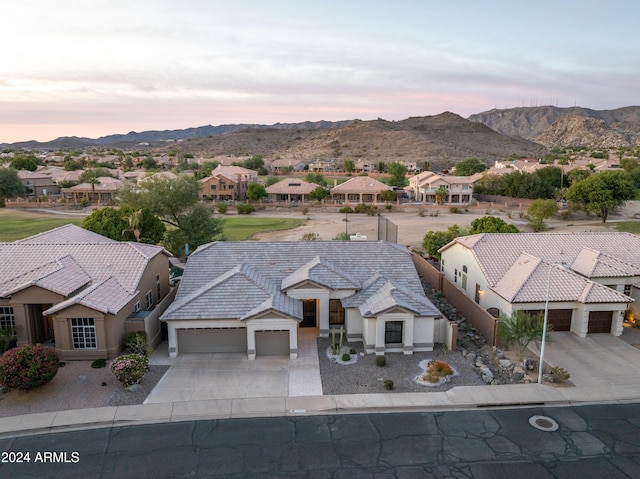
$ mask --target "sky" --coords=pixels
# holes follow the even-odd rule
[[[550,105],[562,107],[579,106],[600,110],[640,104],[640,3],[636,0],[539,0],[535,1],[469,0],[321,1],[259,0],[24,0],[3,3],[0,32],[0,144],[31,140],[48,141],[61,136],[98,137],[118,133],[240,123],[267,124],[322,120],[373,119],[399,120],[451,111],[464,117],[495,108]]]

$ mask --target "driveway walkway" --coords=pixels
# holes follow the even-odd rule
[[[578,387],[598,387],[636,385],[640,384],[640,370],[637,366],[640,362],[640,350],[621,338],[615,337],[609,334],[590,334],[585,338],[581,338],[569,332],[551,332],[545,348],[545,362],[553,366],[562,367],[570,373],[570,381]],[[624,335],[632,334],[637,331],[629,331],[625,330]]]
[[[146,399],[145,404],[222,399],[287,397],[298,396],[321,396],[322,392],[316,338],[318,331],[314,328],[305,328],[298,331],[298,359],[291,359],[280,356],[262,356],[250,361],[244,353],[184,354],[174,359],[169,359],[166,349],[166,344],[162,344],[151,357],[151,364],[169,364],[171,367]]]

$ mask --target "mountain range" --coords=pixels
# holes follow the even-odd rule
[[[467,119],[450,112],[432,116],[414,117],[399,121],[375,120],[367,121],[357,120],[280,123],[272,125],[247,124],[211,125],[179,130],[149,131],[105,136],[97,139],[70,137],[63,137],[44,143],[34,141],[0,145],[13,148],[48,149],[99,147],[150,149],[161,153],[172,151],[192,154],[197,157],[209,157],[221,155],[239,156],[261,154],[272,159],[283,158],[306,160],[322,158],[365,160],[374,162],[399,160],[412,161],[429,161],[435,166],[445,166],[462,158],[475,157],[490,162],[514,155],[520,157],[541,157],[552,147],[582,146],[596,148],[640,146],[640,105],[600,111],[580,107],[562,108],[551,106],[540,106],[488,111],[472,115]]]

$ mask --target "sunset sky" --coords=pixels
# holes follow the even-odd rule
[[[492,109],[551,104],[606,109],[640,104],[640,3],[636,0],[441,1],[415,0],[378,1],[198,0],[23,0],[5,3],[1,9],[0,48],[0,143],[33,140],[48,141],[60,136],[96,137],[132,131],[174,129],[231,123],[263,123],[380,118],[395,120],[450,111],[464,116]]]

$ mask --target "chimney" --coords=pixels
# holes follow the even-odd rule
[[[337,180],[338,179],[334,178],[334,189],[337,185]]]

